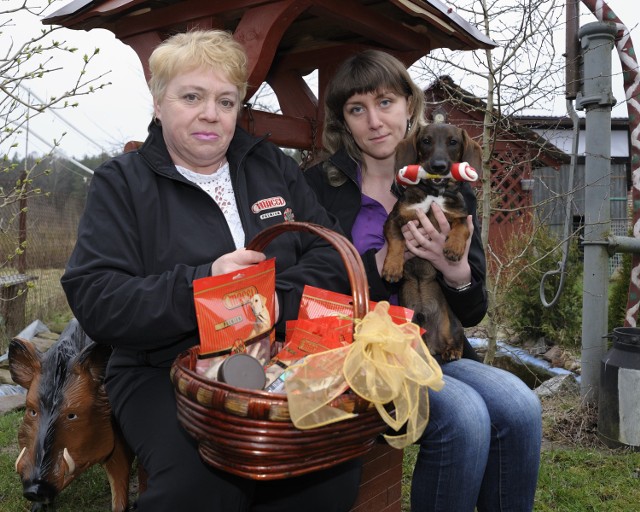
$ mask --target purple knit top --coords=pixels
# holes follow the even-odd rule
[[[361,194],[361,207],[353,225],[351,234],[354,245],[360,255],[371,249],[380,250],[385,242],[383,231],[383,227],[388,215],[383,205],[374,199],[364,194]],[[361,168],[359,164],[357,171],[357,179],[359,188],[361,189],[362,181]],[[398,304],[398,299],[397,294],[392,294],[389,298],[390,304]]]
[[[352,228],[352,239],[359,254],[363,254],[371,249],[380,250],[384,244],[383,227],[388,215],[383,205],[374,199],[362,193],[361,207]],[[358,164],[357,173],[358,188],[362,189],[362,179],[361,166]]]

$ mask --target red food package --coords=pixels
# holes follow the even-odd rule
[[[352,342],[353,334],[353,320],[348,318],[341,318],[334,316],[314,319],[302,319],[287,321],[286,326],[285,342],[282,348],[265,368],[268,383],[272,383],[291,365],[309,355],[323,352],[348,345]],[[280,388],[268,389],[272,391],[279,391]],[[284,385],[282,380],[279,385]]]
[[[260,335],[272,330],[274,323],[275,259],[273,258],[235,272],[193,280],[195,306],[200,337],[200,355],[219,355],[235,352],[243,352],[254,339],[264,339]]]
[[[327,290],[306,285],[303,291],[299,313],[299,318],[315,318],[332,315],[353,317],[353,299],[351,296],[334,292]],[[392,304],[389,308],[389,314],[394,322],[400,325],[412,321],[414,313],[411,309]],[[369,309],[372,310],[375,308],[376,302],[370,300]],[[425,330],[421,328],[421,334],[424,334]]]
[[[303,319],[308,318],[310,319],[333,316],[341,316],[351,318],[353,317],[353,298],[350,296],[315,287],[309,285],[305,285],[301,299],[299,310],[298,319]]]
[[[316,335],[333,337],[338,336],[339,341],[347,344],[352,342],[353,338],[353,322],[352,318],[333,316],[319,317],[314,319],[300,318],[296,320],[290,320],[286,322],[285,339],[285,343],[288,342],[296,329],[308,332]]]
[[[287,321],[286,329],[285,345],[275,358],[285,361],[292,361],[313,353],[317,353],[347,345],[351,343],[353,338],[353,323],[351,319],[335,317],[324,317],[315,319],[302,319]]]

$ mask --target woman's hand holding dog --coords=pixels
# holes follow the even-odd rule
[[[431,209],[438,224],[436,228],[421,209],[416,210],[417,221],[410,221],[401,228],[405,239],[407,250],[404,255],[406,259],[417,257],[430,261],[435,268],[442,273],[445,283],[452,288],[456,288],[471,282],[471,270],[468,260],[468,255],[472,236],[468,238],[463,256],[458,262],[453,262],[446,258],[443,251],[445,241],[450,230],[450,225],[447,221],[442,210],[437,204],[432,204]],[[471,216],[467,216],[467,225],[472,235],[474,228]]]

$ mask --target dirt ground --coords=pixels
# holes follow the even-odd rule
[[[589,448],[607,448],[599,438],[597,432],[598,411],[596,406],[583,403],[579,394],[570,393],[565,395],[557,395],[550,397],[543,397],[541,401],[543,410],[543,449],[568,447],[569,448],[576,447]]]

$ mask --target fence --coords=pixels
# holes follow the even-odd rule
[[[65,296],[60,284],[60,278],[75,242],[77,227],[84,200],[63,200],[42,194],[28,199],[26,211],[16,203],[4,206],[0,211],[0,349],[4,352],[10,339],[35,320],[42,320],[45,324],[57,316],[68,314],[68,308]],[[21,224],[24,228],[23,238],[20,233]],[[20,245],[23,239],[27,242]]]

